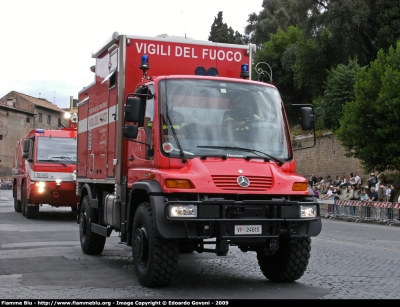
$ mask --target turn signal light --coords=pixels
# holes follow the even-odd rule
[[[192,187],[192,185],[190,181],[189,180],[175,179],[167,179],[165,183],[168,189],[169,188],[174,188],[187,189],[191,189]]]
[[[308,184],[305,182],[295,182],[292,187],[292,191],[307,191],[308,187]]]

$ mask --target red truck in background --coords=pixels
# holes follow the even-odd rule
[[[232,246],[244,252],[255,252],[262,272],[270,281],[289,282],[299,279],[306,270],[310,256],[311,238],[322,231],[319,206],[304,177],[297,174],[290,133],[284,105],[277,88],[270,84],[250,80],[253,46],[224,44],[165,36],[151,37],[124,35],[115,32],[98,51],[91,55],[97,63],[90,68],[95,75],[94,82],[79,92],[78,132],[77,193],[80,197],[77,216],[82,250],[87,254],[101,254],[112,231],[118,232],[122,243],[131,246],[136,275],[141,284],[148,287],[165,286],[173,279],[178,267],[179,253],[192,252],[211,252],[224,257]],[[224,120],[232,110],[232,103],[242,98],[258,119],[246,121],[245,130],[227,126]],[[297,105],[303,130],[315,131],[313,109],[310,105]]]
[[[21,212],[27,219],[33,219],[38,217],[39,209],[40,205],[47,204],[57,207],[63,207],[67,206],[76,212],[79,199],[76,195],[76,172],[77,132],[77,116],[76,114],[69,119],[69,126],[59,130],[37,129],[32,130],[24,137],[17,142],[15,150],[14,163],[12,171],[12,184],[15,212]]]

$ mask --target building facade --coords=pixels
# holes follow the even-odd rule
[[[12,176],[11,170],[13,165],[14,153],[16,142],[27,134],[31,129],[59,129],[68,125],[67,120],[63,118],[65,111],[43,98],[37,98],[14,91],[12,91],[0,99],[0,177],[4,178],[8,178]]]

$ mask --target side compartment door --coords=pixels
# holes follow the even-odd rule
[[[78,117],[78,127],[77,150],[77,177],[88,178],[88,162],[89,156],[88,150],[90,145],[88,141],[92,139],[87,136],[89,136],[88,123],[88,114],[89,98],[81,102],[79,106]]]
[[[115,178],[115,166],[113,162],[116,157],[116,147],[117,131],[116,127],[117,123],[117,115],[118,93],[117,81],[118,75],[118,48],[111,51],[109,59],[109,74],[110,76],[108,80],[109,89],[108,110],[108,128],[107,143],[105,147],[107,150],[107,177]]]

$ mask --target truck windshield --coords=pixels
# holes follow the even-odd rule
[[[46,136],[38,137],[37,156],[37,161],[48,161],[50,160],[55,161],[59,161],[63,163],[76,163],[77,141],[73,138],[52,137]]]
[[[179,145],[188,159],[197,156],[224,156],[241,158],[246,157],[263,157],[267,155],[282,161],[289,159],[289,145],[286,134],[284,114],[282,107],[281,98],[277,89],[268,85],[238,82],[229,82],[218,80],[190,79],[171,79],[160,82],[161,124],[162,134],[161,147],[166,155],[179,157],[180,153]]]

